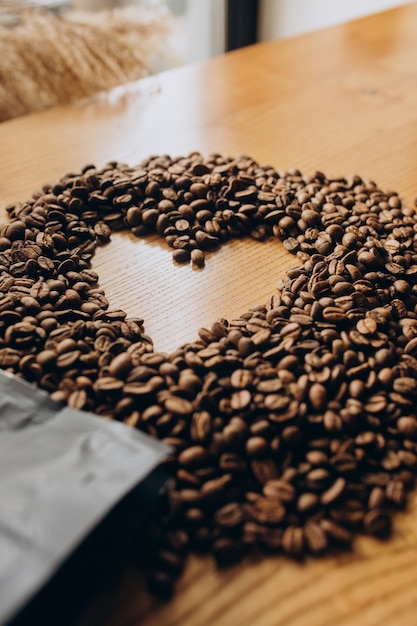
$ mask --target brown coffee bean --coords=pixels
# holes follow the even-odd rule
[[[305,525],[303,529],[305,539],[307,546],[312,554],[317,555],[322,554],[326,549],[328,545],[327,537],[325,532],[319,524],[319,523],[312,521],[308,521]]]
[[[327,393],[325,386],[319,383],[314,383],[309,390],[309,399],[313,409],[318,411],[322,411],[326,407]]]
[[[413,247],[417,221],[415,210],[403,207],[398,196],[358,177],[331,179],[319,172],[307,177],[297,170],[279,171],[260,165],[248,157],[226,158],[216,153],[206,158],[196,152],[184,157],[152,156],[133,168],[113,162],[100,169],[90,166],[41,189],[27,202],[8,207],[10,222],[0,231],[0,366],[45,388],[57,401],[135,426],[171,445],[172,452],[164,463],[176,473],[169,491],[169,512],[156,519],[153,592],[168,595],[182,567],[168,540],[174,531],[187,537],[180,550],[211,550],[220,564],[236,562],[249,547],[299,557],[306,553],[321,555],[331,543],[347,545],[361,529],[381,537],[389,533],[390,510],[404,506],[417,466],[416,368],[417,344],[417,258]],[[169,355],[155,352],[141,319],[129,319],[123,311],[111,310],[96,273],[89,268],[96,247],[125,225],[136,235],[161,236],[172,249],[174,261],[203,268],[210,252],[233,237],[279,237],[288,251],[297,254],[299,264],[278,281],[276,292],[265,305],[255,306],[237,319],[219,321],[198,333],[198,338]]]
[[[178,462],[188,468],[193,468],[205,466],[209,458],[207,453],[204,447],[200,446],[192,446],[182,451],[178,456]]]
[[[296,493],[294,486],[290,484],[290,483],[280,479],[270,479],[264,483],[263,488],[263,494],[270,498],[275,498],[279,501],[284,503],[293,501],[295,497]]]
[[[359,332],[360,333],[364,335],[370,335],[376,332],[377,328],[377,324],[376,320],[371,317],[365,317],[357,322],[356,327]]]
[[[230,529],[235,528],[239,526],[243,523],[244,519],[243,509],[237,502],[232,502],[227,504],[220,509],[215,513],[215,520],[220,528]]]
[[[406,498],[405,487],[404,483],[400,480],[389,480],[386,484],[385,490],[385,494],[387,498],[397,506],[403,508],[406,502]]]
[[[189,262],[191,258],[191,254],[189,250],[184,248],[174,250],[172,256],[174,261],[180,264],[187,263]]]
[[[309,484],[316,486],[320,486],[329,482],[330,476],[328,469],[318,467],[310,470],[306,474],[306,479]]]
[[[413,439],[417,437],[417,419],[413,417],[409,416],[402,416],[397,421],[397,427],[399,431],[406,436]]]
[[[335,306],[328,306],[323,309],[322,314],[323,319],[328,322],[334,323],[338,323],[343,322],[346,318],[345,312],[342,308]]]
[[[349,545],[352,540],[352,533],[342,526],[329,519],[323,518],[318,522],[321,528],[331,540],[342,544]]]
[[[314,493],[308,492],[304,492],[298,497],[297,504],[297,510],[301,513],[306,513],[311,511],[316,508],[319,502],[318,496]]]
[[[404,466],[413,470],[417,469],[417,454],[414,453],[408,450],[398,450],[397,455],[398,459]]]
[[[234,393],[233,393],[230,399],[230,405],[232,409],[237,410],[243,410],[248,407],[252,399],[252,396],[249,390],[245,389],[242,389]]]
[[[246,441],[247,437],[247,426],[244,420],[239,417],[233,417],[230,421],[224,428],[222,432],[223,437],[226,443],[231,447],[240,449]]]
[[[231,483],[233,479],[232,474],[228,473],[224,473],[221,477],[208,480],[202,485],[201,490],[201,495],[204,497],[211,497],[215,498],[219,497],[224,493],[227,486]]]
[[[306,459],[310,464],[315,465],[319,465],[319,466],[327,463],[328,461],[328,456],[323,451],[319,450],[311,450],[306,453]]]
[[[251,469],[254,476],[258,482],[262,485],[271,480],[277,478],[279,473],[278,468],[276,463],[273,459],[269,458],[263,459],[255,459],[250,462]]]
[[[62,353],[57,356],[55,363],[57,368],[62,369],[66,369],[74,366],[78,361],[81,354],[80,350],[75,350],[71,351],[67,351]]]
[[[193,249],[192,249],[190,254],[192,263],[197,267],[200,268],[204,267],[205,263],[205,255],[204,251],[197,248]]]
[[[75,409],[80,410],[85,409],[88,401],[88,397],[87,393],[85,389],[76,389],[69,395],[68,400],[68,406]]]
[[[280,524],[284,518],[285,514],[285,509],[283,505],[275,499],[261,496],[253,503],[249,513],[255,522],[269,526],[274,526]]]
[[[331,504],[341,496],[345,489],[346,485],[346,480],[342,477],[338,477],[335,481],[328,489],[321,494],[320,499],[321,503],[326,506]]]
[[[257,436],[253,436],[246,441],[245,448],[246,453],[251,457],[262,457],[269,451],[269,446],[267,440],[263,437]]]
[[[395,392],[402,394],[410,394],[415,395],[417,391],[416,384],[416,379],[409,376],[405,376],[394,379],[392,386]]]
[[[357,470],[357,461],[355,457],[349,454],[345,453],[340,453],[330,458],[329,462],[336,472],[340,474],[348,474]]]
[[[110,376],[119,377],[121,378],[127,375],[132,368],[132,360],[130,354],[123,352],[115,356],[108,367],[108,372]]]
[[[185,399],[178,396],[170,396],[164,401],[164,405],[166,410],[171,412],[176,415],[190,415],[193,411],[193,404],[189,401]]]
[[[371,491],[368,501],[368,505],[369,509],[379,508],[383,507],[386,502],[385,490],[379,486],[375,486]]]
[[[323,424],[326,430],[331,433],[340,433],[343,429],[343,422],[340,416],[335,412],[331,410],[326,410],[323,416]]]
[[[247,463],[242,457],[237,454],[226,452],[221,455],[218,463],[220,469],[226,472],[231,473],[235,473],[239,474],[247,470]]]
[[[193,412],[192,420],[190,428],[190,432],[192,441],[204,443],[207,442],[210,436],[212,428],[212,419],[210,413],[207,411],[203,411],[199,412]]]
[[[369,533],[378,537],[386,537],[390,535],[391,529],[391,523],[389,515],[382,509],[376,508],[371,510],[364,516],[363,523],[365,531]]]
[[[94,384],[94,388],[97,392],[109,394],[117,393],[123,389],[125,390],[129,386],[127,385],[124,386],[123,381],[122,381],[113,377],[105,377],[103,376],[97,380]]]
[[[305,548],[305,538],[304,533],[302,528],[295,526],[290,526],[285,527],[282,537],[282,546],[284,553],[290,556],[295,558],[299,558],[303,555]]]
[[[232,374],[230,378],[230,382],[231,386],[237,389],[248,389],[252,383],[253,379],[253,374],[250,370],[240,369],[236,369]]]

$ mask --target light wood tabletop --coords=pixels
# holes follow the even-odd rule
[[[0,212],[4,222],[6,204],[26,199],[40,187],[90,163],[100,166],[112,159],[134,165],[152,154],[185,155],[197,150],[205,155],[216,152],[226,156],[245,154],[281,170],[297,168],[307,175],[319,170],[330,176],[358,175],[374,181],[385,190],[397,190],[405,204],[413,204],[417,191],[417,2],[390,11],[300,37],[255,45],[202,63],[194,64],[144,79],[126,92],[11,120],[0,125]],[[244,626],[322,626],[327,625],[408,626],[417,623],[417,498],[411,498],[409,508],[395,517],[393,538],[385,542],[362,537],[355,542],[353,552],[297,563],[281,556],[242,564],[219,572],[210,558],[191,558],[173,600],[162,606],[147,596],[140,573],[128,570],[118,584],[95,599],[82,621],[82,626]],[[262,304],[274,292],[278,278],[296,261],[277,240],[262,242],[236,239],[209,256],[204,270],[173,264],[169,248],[156,237],[137,239],[124,233],[113,236],[111,245],[100,248],[93,263],[112,306],[144,318],[146,331],[158,350],[169,351],[196,337],[197,330],[221,318],[237,317],[253,305]]]

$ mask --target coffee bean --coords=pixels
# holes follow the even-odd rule
[[[166,409],[176,415],[188,415],[192,414],[193,410],[193,406],[191,402],[185,399],[178,396],[170,396],[164,401],[164,405]]]
[[[263,491],[264,495],[268,497],[275,498],[283,503],[290,502],[295,499],[296,491],[294,486],[287,482],[283,480],[279,479],[271,479],[266,482],[263,487]]]
[[[326,406],[327,402],[327,394],[326,389],[323,384],[318,383],[314,383],[311,387],[309,391],[309,399],[313,409],[319,411],[323,410]]]
[[[123,352],[114,357],[114,358],[108,367],[108,371],[110,376],[120,377],[121,378],[125,376],[129,373],[132,368],[132,360],[130,355],[126,352]]]
[[[276,499],[260,496],[253,504],[250,510],[250,516],[257,522],[268,526],[272,526],[280,524],[284,518],[285,514],[285,508]]]
[[[181,248],[174,251],[172,256],[174,261],[181,264],[183,263],[187,263],[189,262],[191,258],[191,254],[189,250],[185,248]]]
[[[252,460],[250,464],[253,475],[260,485],[263,485],[267,482],[278,477],[278,466],[272,458],[266,458],[264,459],[256,459]]]
[[[391,530],[391,525],[390,518],[386,512],[382,509],[374,508],[367,513],[364,517],[363,521],[364,529],[369,533],[378,537],[382,538],[386,537],[390,534]]]
[[[290,525],[285,528],[283,533],[282,540],[282,546],[284,553],[292,557],[296,558],[300,558],[304,554],[305,546],[305,538],[304,533],[302,528],[295,526]]]
[[[252,399],[252,396],[249,390],[245,389],[240,390],[235,392],[231,395],[230,401],[230,405],[232,409],[237,410],[244,410],[250,403]]]
[[[403,508],[406,502],[406,498],[405,485],[401,480],[388,480],[385,487],[385,494],[389,501],[390,501],[400,508]]]
[[[352,534],[349,530],[342,526],[329,519],[323,518],[318,522],[321,528],[331,540],[339,544],[349,545],[352,540]]]
[[[417,419],[413,417],[409,416],[401,416],[397,421],[397,426],[398,430],[406,436],[415,439],[417,436]]]
[[[166,597],[172,594],[174,580],[181,574],[183,554],[190,549],[212,552],[220,565],[237,562],[248,549],[285,553],[299,559],[305,552],[320,556],[331,544],[350,545],[354,533],[363,531],[382,537],[389,535],[391,510],[403,508],[417,468],[416,362],[417,350],[417,259],[413,245],[417,219],[414,207],[407,209],[394,192],[386,193],[358,177],[330,179],[320,172],[306,178],[298,170],[278,171],[245,157],[203,156],[196,152],[184,157],[152,156],[133,168],[113,162],[99,169],[91,166],[42,189],[27,202],[8,207],[9,223],[0,230],[0,366],[43,387],[58,401],[122,421],[170,444],[172,452],[163,465],[174,473],[166,511],[150,525],[155,557],[148,581],[153,592]],[[136,235],[155,234],[165,239],[176,263],[192,262],[194,269],[204,267],[210,253],[232,237],[279,238],[286,249],[297,255],[299,264],[278,281],[276,293],[263,305],[256,306],[232,321],[220,319],[208,329],[201,329],[195,342],[184,345],[170,355],[155,352],[141,319],[129,319],[123,311],[111,310],[96,273],[89,269],[96,247],[122,227]],[[168,540],[175,533],[186,537],[175,549]]]
[[[243,523],[244,519],[244,515],[243,511],[242,506],[235,502],[232,502],[225,505],[215,513],[215,520],[220,528],[230,529],[235,528],[239,526]]]
[[[303,492],[299,497],[297,501],[297,511],[303,514],[311,511],[316,508],[319,502],[319,498],[316,494],[309,492]]]
[[[192,263],[197,267],[200,268],[204,267],[205,263],[205,253],[201,250],[197,248],[193,249],[192,249],[190,254]]]
[[[206,451],[204,447],[200,446],[191,446],[182,451],[178,456],[178,462],[188,468],[194,468],[204,466],[208,461],[208,456]]]
[[[341,496],[345,489],[346,485],[346,480],[342,477],[338,477],[335,481],[328,489],[321,494],[320,498],[321,504],[328,505],[332,503]]]
[[[267,453],[269,448],[267,440],[263,437],[259,436],[254,436],[249,438],[246,442],[245,447],[246,453],[251,457],[262,457]]]
[[[320,525],[320,524],[314,521],[308,521],[304,527],[304,535],[306,542],[307,546],[311,553],[315,555],[319,555],[323,553],[326,549],[328,545],[327,537],[325,532]]]
[[[368,505],[369,509],[380,508],[384,506],[386,502],[386,498],[385,491],[382,487],[376,486],[371,489],[368,501]]]

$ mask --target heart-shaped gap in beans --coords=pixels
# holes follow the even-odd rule
[[[218,250],[207,253],[205,268],[197,268],[191,263],[179,264],[172,260],[172,251],[158,235],[151,235],[138,239],[128,232],[113,233],[110,244],[112,249],[109,256],[107,246],[98,247],[93,262],[93,267],[100,277],[100,285],[104,290],[112,308],[118,307],[127,312],[129,316],[142,316],[145,332],[152,337],[155,350],[169,352],[186,343],[194,340],[202,326],[209,326],[220,318],[233,319],[257,303],[267,301],[276,290],[277,277],[284,274],[284,269],[294,265],[294,257],[287,252],[280,241],[273,237],[261,243],[249,238],[230,240]]]
[[[382,538],[390,534],[392,511],[405,506],[407,489],[413,485],[417,466],[417,297],[416,208],[403,206],[396,192],[386,192],[357,176],[330,178],[319,172],[307,177],[297,171],[279,172],[245,157],[231,158],[193,154],[186,157],[152,157],[135,167],[112,163],[100,170],[90,167],[46,187],[27,202],[8,208],[13,221],[1,229],[0,366],[49,390],[56,400],[126,422],[172,445],[173,453],[164,463],[174,476],[165,507],[149,528],[149,589],[160,596],[169,597],[188,551],[211,551],[219,565],[234,563],[250,552],[283,553],[298,558],[349,546],[355,534],[365,532]],[[111,310],[90,265],[97,243],[107,241],[112,231],[128,227],[140,237],[156,232],[172,247],[176,262],[204,264],[203,253],[212,254],[231,239],[278,237],[298,258],[298,266],[288,270],[274,297],[232,320],[221,319],[169,354],[155,351],[140,319],[129,319],[123,310]]]

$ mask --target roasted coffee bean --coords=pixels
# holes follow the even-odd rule
[[[360,530],[381,537],[389,536],[392,510],[404,507],[417,470],[417,302],[416,207],[404,208],[397,194],[384,191],[357,176],[332,179],[319,172],[305,177],[298,170],[278,171],[245,157],[227,158],[215,153],[206,158],[196,152],[184,157],[152,156],[133,167],[113,162],[100,169],[90,166],[41,189],[27,202],[8,207],[9,223],[0,229],[0,367],[46,389],[58,402],[122,421],[168,443],[172,451],[163,464],[173,477],[166,508],[151,523],[149,545],[157,546],[148,587],[159,596],[170,597],[186,551],[211,551],[220,566],[237,562],[250,548],[300,558],[305,554],[322,555],[332,543],[348,546]],[[152,234],[164,238],[176,262],[204,268],[210,253],[232,237],[279,238],[286,249],[296,255],[299,263],[278,280],[276,293],[266,302],[229,321],[222,318],[172,354],[156,353],[140,319],[129,319],[124,311],[112,310],[90,266],[96,247],[110,238],[112,231],[128,228],[137,236]],[[185,539],[172,545],[173,533]]]
[[[249,438],[246,442],[245,447],[246,452],[249,457],[262,457],[268,452],[269,448],[268,442],[264,437],[258,436],[254,436]]]
[[[303,514],[311,511],[316,508],[319,502],[319,497],[314,493],[308,492],[304,492],[298,497],[297,504],[297,511]]]
[[[274,526],[281,523],[285,516],[285,509],[282,504],[273,498],[260,496],[253,504],[250,510],[250,515],[253,520],[261,524]]]
[[[352,534],[349,530],[342,526],[327,518],[324,518],[318,521],[321,528],[326,534],[329,539],[336,543],[341,544],[349,545],[352,541]]]
[[[219,527],[227,529],[235,528],[239,526],[243,523],[244,519],[244,514],[242,506],[236,502],[232,502],[227,504],[220,509],[215,513],[215,520]]]
[[[204,251],[197,248],[191,250],[190,255],[191,260],[194,265],[198,268],[200,268],[204,267],[205,263],[205,255]]]
[[[205,449],[201,446],[191,446],[182,451],[178,456],[178,461],[180,465],[183,465],[188,468],[193,468],[205,466],[208,461],[208,455]]]
[[[371,510],[364,516],[363,523],[365,531],[369,533],[378,537],[385,538],[390,534],[391,530],[391,521],[389,516],[386,511],[381,509],[375,508]]]
[[[303,556],[305,549],[305,538],[304,533],[302,528],[292,525],[288,525],[284,530],[282,537],[282,546],[284,553],[290,556],[295,558],[299,558]]]
[[[326,549],[328,545],[327,537],[325,532],[320,525],[320,524],[314,521],[308,521],[304,527],[304,535],[306,542],[307,546],[311,553],[315,555],[319,555],[323,553]]]
[[[295,487],[288,482],[280,479],[271,479],[266,482],[263,487],[263,494],[268,497],[275,498],[283,503],[290,502],[294,499],[296,495],[296,491]]]

